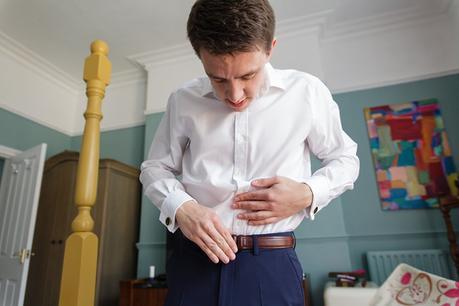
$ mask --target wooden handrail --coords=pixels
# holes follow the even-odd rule
[[[100,140],[100,122],[102,118],[101,104],[105,94],[105,88],[110,83],[111,63],[107,57],[109,49],[105,42],[96,39],[91,45],[91,55],[86,58],[84,70],[84,79],[87,84],[86,94],[88,98],[87,108],[84,116],[86,120],[78,165],[75,196],[75,202],[78,209],[78,214],[72,223],[72,233],[66,241],[60,290],[59,306],[93,306],[95,293],[98,244],[98,237],[92,232],[94,224],[90,211],[96,200],[99,164]]]

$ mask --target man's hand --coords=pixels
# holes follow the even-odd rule
[[[313,195],[310,187],[306,184],[297,182],[291,179],[284,177],[271,177],[273,178],[259,179],[252,181],[252,186],[257,187],[261,187],[264,189],[239,194],[235,197],[233,206],[232,207],[236,209],[242,209],[248,211],[238,215],[238,218],[248,220],[249,225],[263,225],[273,223],[293,215],[304,209],[312,204]]]
[[[235,254],[237,251],[237,246],[228,229],[223,226],[218,216],[212,210],[193,201],[188,201],[179,207],[176,213],[176,220],[183,234],[189,239],[198,245],[214,263],[218,263],[220,260],[225,263],[235,259]]]

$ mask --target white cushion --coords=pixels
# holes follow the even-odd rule
[[[373,283],[369,283],[369,287],[335,287],[332,283],[328,282],[326,286],[324,293],[324,306],[368,306],[371,300],[378,290]]]

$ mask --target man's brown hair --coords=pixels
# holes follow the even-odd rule
[[[271,48],[274,36],[275,24],[275,18],[273,10],[268,0],[197,0],[193,6],[189,15],[187,26],[187,31],[188,37],[197,55],[200,56],[200,50],[205,49],[210,53],[215,55],[230,54],[237,52],[245,52],[252,51],[262,48],[263,51],[269,52]]]

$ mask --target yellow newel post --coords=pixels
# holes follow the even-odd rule
[[[98,237],[92,232],[94,224],[90,211],[96,200],[99,162],[100,132],[100,122],[102,118],[101,105],[105,92],[105,87],[110,83],[111,64],[107,57],[109,49],[105,42],[96,39],[91,45],[91,55],[85,60],[84,79],[87,84],[86,92],[88,99],[87,109],[84,115],[86,120],[78,165],[75,197],[78,213],[72,224],[73,233],[68,238],[66,242],[60,291],[59,306],[94,306],[98,244]]]

